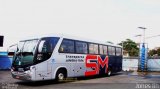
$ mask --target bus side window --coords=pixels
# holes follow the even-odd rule
[[[116,48],[116,56],[121,56],[122,54],[122,49],[120,48]]]
[[[104,55],[108,55],[108,53],[107,48],[108,50],[107,46],[103,46],[103,49]]]
[[[88,53],[88,49],[87,51],[88,47],[87,49],[87,43],[85,42],[76,41],[75,46],[76,44],[76,53],[80,53],[84,54]]]
[[[103,45],[99,45],[99,53],[102,55],[108,55],[107,48],[107,46]]]
[[[105,54],[104,53],[103,45],[99,45],[99,54],[101,55]]]
[[[115,47],[112,47],[112,55],[116,56],[114,55],[116,55],[116,51]]]
[[[62,53],[74,53],[74,41],[72,40],[64,39],[62,42],[61,47],[60,45],[59,52]]]
[[[112,50],[111,46],[108,46],[108,54],[111,55],[112,55]]]
[[[116,52],[115,47],[109,46],[108,46],[108,49],[109,55],[115,56],[115,50]]]
[[[40,42],[38,46],[37,56],[37,60],[42,61],[46,60],[50,58],[55,47],[59,39],[60,38],[53,37],[49,37],[47,38],[43,38]]]
[[[92,54],[98,54],[98,44],[90,43],[89,44],[89,53]]]

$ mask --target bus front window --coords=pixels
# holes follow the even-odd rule
[[[41,62],[46,60],[50,58],[53,51],[59,39],[60,38],[54,37],[45,37],[47,38],[43,38],[39,40],[40,39],[36,39],[30,40],[20,41],[18,45],[17,50],[15,53],[13,60],[12,66],[15,67],[25,67],[33,65]]]
[[[37,43],[38,43],[38,40],[36,39],[37,40],[33,39],[35,40],[31,40],[23,41],[19,42],[17,50],[15,54],[13,62],[13,66],[23,66],[32,65],[33,63],[34,56]]]

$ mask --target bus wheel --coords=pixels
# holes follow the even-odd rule
[[[108,70],[107,76],[111,76],[112,73],[111,70]]]
[[[64,81],[66,79],[66,75],[65,71],[61,70],[59,70],[56,74],[56,81]]]

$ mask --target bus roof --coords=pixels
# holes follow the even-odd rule
[[[40,35],[36,36],[28,37],[28,39],[22,40],[20,41],[24,41],[34,39],[39,39],[45,37],[57,37],[69,39],[83,41],[88,42],[101,44],[113,46],[120,47],[122,46],[113,44],[100,41],[90,39],[81,37],[73,36],[65,34],[43,34],[45,35]]]

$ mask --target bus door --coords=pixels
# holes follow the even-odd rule
[[[52,73],[52,63],[51,56],[56,44],[57,43],[59,38],[51,37],[47,37],[49,38],[45,38],[41,39],[41,40],[38,46],[36,58],[38,59],[36,59],[39,64],[37,64],[36,69],[36,78],[39,79],[51,79]]]

